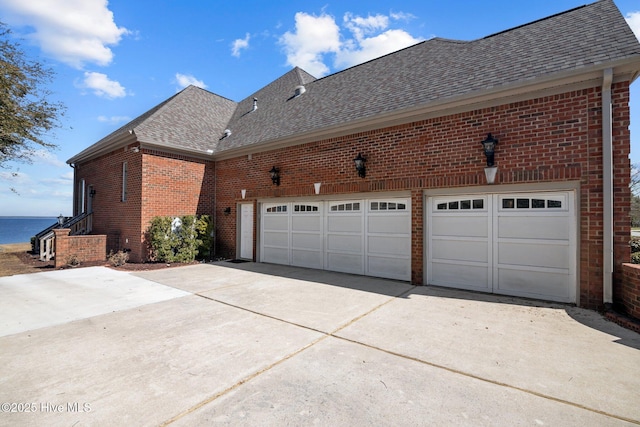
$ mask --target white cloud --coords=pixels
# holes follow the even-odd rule
[[[21,172],[8,172],[0,171],[0,180],[8,182],[12,185],[25,184],[32,182],[30,177],[26,174]]]
[[[190,85],[194,85],[203,89],[206,89],[207,85],[203,81],[198,79],[192,75],[187,75],[179,73],[176,73],[175,77],[176,81],[180,88],[184,88]]]
[[[48,151],[43,149],[38,149],[40,150],[35,150],[32,154],[32,159],[34,163],[39,164],[44,164],[57,167],[63,167],[67,164],[56,157],[55,155]]]
[[[101,115],[97,117],[97,121],[101,122],[113,124],[125,123],[130,121],[132,120],[130,117],[126,116],[113,116],[109,117]]]
[[[628,24],[638,39],[640,40],[640,11],[633,11],[635,12],[630,12],[626,14],[625,18]]]
[[[422,40],[414,37],[402,30],[388,30],[380,34],[372,37],[357,39],[357,43],[346,45],[344,49],[339,52],[336,59],[336,66],[344,68],[356,65],[399,50],[417,43]]]
[[[116,25],[113,14],[108,8],[108,0],[67,0],[57,1],[52,5],[51,0],[2,0],[3,20],[11,24],[28,26],[35,30],[26,36],[35,42],[48,55],[72,66],[81,69],[85,63],[93,63],[99,65],[108,65],[113,60],[113,53],[109,46],[114,46],[118,44],[123,36],[129,33],[127,29]]]
[[[126,90],[119,82],[110,80],[106,74],[95,72],[84,72],[84,81],[76,86],[91,90],[97,96],[112,99],[118,98],[126,96]]]
[[[232,46],[232,56],[237,57],[241,56],[240,55],[240,51],[243,49],[247,49],[249,45],[250,38],[250,34],[246,32],[246,35],[244,39],[237,39],[233,41]]]
[[[327,63],[333,58],[333,68],[343,68],[353,66],[412,45],[423,39],[414,37],[402,29],[389,29],[391,20],[411,19],[412,15],[399,12],[388,16],[379,14],[363,17],[347,13],[343,17],[343,27],[351,33],[351,38],[341,36],[341,29],[333,17],[324,13],[319,16],[315,16],[300,12],[295,15],[295,31],[285,33],[280,39],[287,56],[287,65],[298,66],[316,77],[322,77],[330,72],[330,67]]]
[[[310,15],[299,11],[295,16],[295,32],[286,32],[280,39],[280,43],[284,45],[288,65],[298,66],[313,75],[319,77],[328,73],[330,68],[323,63],[324,55],[328,53],[337,53],[340,49],[340,30],[333,17],[326,14],[319,16]]]

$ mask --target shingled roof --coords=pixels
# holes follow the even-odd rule
[[[172,147],[180,146],[189,150],[213,150],[215,155],[227,156],[244,149],[273,144],[310,135],[317,137],[341,127],[387,117],[402,112],[472,97],[481,94],[568,76],[577,76],[623,64],[634,64],[640,72],[640,44],[612,0],[600,1],[473,41],[458,41],[435,38],[317,80],[297,67],[237,104],[219,97],[209,107],[222,109],[215,112],[192,107],[192,115],[178,108],[164,111],[177,116],[162,118],[153,113],[135,128],[140,130],[139,138],[149,138]],[[294,96],[294,89],[303,84],[306,90],[301,96]],[[219,140],[226,127],[233,133],[229,136]],[[207,137],[204,131],[208,129],[217,134]],[[182,106],[187,109],[189,100],[185,96]],[[254,97],[258,108],[253,112]],[[199,130],[192,134],[193,126]]]
[[[213,150],[231,118],[237,104],[233,101],[194,86],[190,86],[164,101],[102,139],[67,161],[69,164],[111,151],[119,145],[134,142],[140,142],[148,146],[197,153],[205,153],[209,150]]]

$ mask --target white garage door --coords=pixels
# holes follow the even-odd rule
[[[576,302],[576,222],[573,191],[532,193],[464,195],[440,197],[428,197],[427,202],[428,218],[427,283],[435,285],[521,296],[564,302]]]
[[[389,199],[275,203],[262,203],[261,250],[260,261],[267,262],[403,280],[411,280],[411,212],[409,199]]]

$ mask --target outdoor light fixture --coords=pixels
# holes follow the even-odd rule
[[[93,198],[95,196],[96,192],[96,190],[92,188],[90,191],[89,195]]]
[[[494,167],[494,153],[495,147],[498,143],[498,140],[492,137],[491,133],[489,133],[486,139],[480,143],[483,145],[484,153],[487,159],[487,167]]]
[[[274,166],[273,166],[271,170],[269,171],[271,178],[273,184],[279,186],[280,184],[280,170]]]
[[[365,178],[366,174],[366,168],[365,166],[366,158],[363,157],[361,153],[359,153],[357,157],[354,160],[355,167],[358,172],[358,174],[361,178]]]
[[[224,210],[224,214],[226,215],[230,215],[231,211],[231,207],[226,207]]]
[[[65,217],[61,214],[60,214],[57,219],[59,227],[63,225],[65,221]]]
[[[494,184],[497,172],[497,168],[495,165],[494,155],[495,147],[498,143],[498,140],[492,137],[491,133],[489,133],[486,139],[481,142],[483,146],[484,153],[486,157],[487,161],[487,167],[484,168],[486,179],[488,184]]]

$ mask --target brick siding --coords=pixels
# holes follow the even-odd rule
[[[215,168],[213,162],[193,159],[177,155],[172,155],[144,149],[136,152],[130,147],[126,147],[77,166],[76,171],[76,180],[85,179],[87,187],[91,184],[96,192],[93,202],[93,234],[107,234],[107,252],[123,250],[129,252],[131,262],[139,262],[147,260],[149,254],[145,234],[154,216],[200,215],[213,213]],[[127,161],[127,200],[122,202],[122,164]]]
[[[622,285],[617,290],[614,296],[618,304],[622,306],[625,313],[639,320],[640,320],[640,265],[626,263],[622,265]]]
[[[55,229],[55,268],[59,268],[67,266],[72,258],[81,263],[88,262],[106,261],[106,249],[107,235],[85,235],[69,236],[70,229]]]

